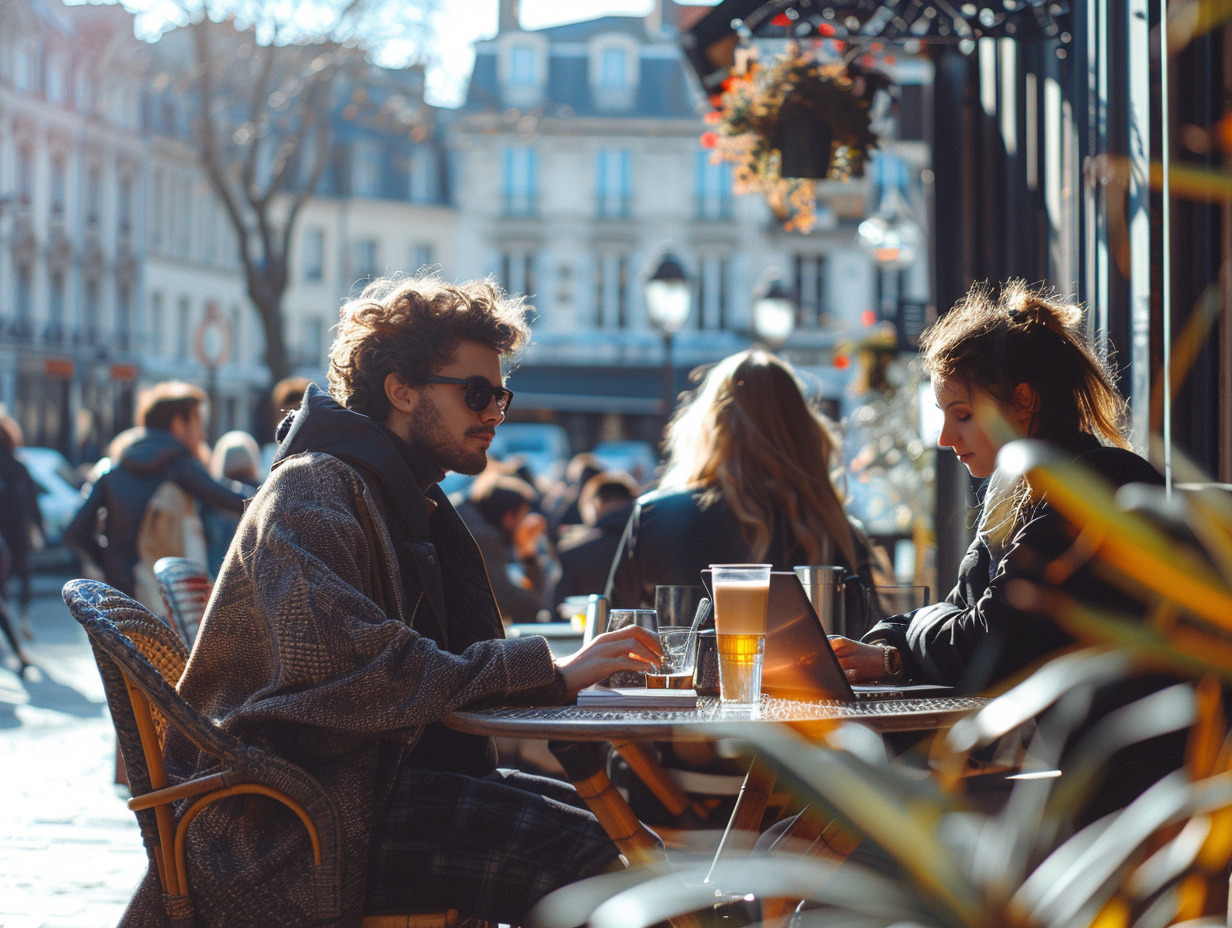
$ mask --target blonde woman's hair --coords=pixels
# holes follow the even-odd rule
[[[829,473],[838,444],[822,414],[810,404],[792,367],[766,351],[751,350],[732,355],[714,366],[668,425],[664,445],[667,460],[660,488],[705,490],[709,497],[722,496],[737,517],[753,560],[764,558],[776,538],[791,537],[807,552],[809,563],[819,563],[827,538],[853,571],[858,565],[850,524]]]
[[[1027,434],[1042,440],[1063,440],[1083,431],[1094,435],[1104,444],[1127,448],[1128,407],[1116,388],[1108,358],[1090,345],[1082,330],[1083,308],[1045,288],[1028,286],[1024,280],[1009,280],[997,292],[987,283],[977,284],[948,312],[939,318],[920,338],[925,373],[943,380],[956,379],[971,388],[984,389],[1003,405],[1010,405],[1017,385],[1027,383],[1039,399]],[[1030,502],[1030,489],[1024,480],[1005,487],[993,481],[981,521],[986,530],[1012,531],[1022,520]]]

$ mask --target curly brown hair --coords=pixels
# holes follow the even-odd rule
[[[491,278],[453,285],[433,276],[377,279],[367,285],[359,297],[341,307],[337,335],[331,347],[328,380],[331,394],[341,405],[380,421],[386,418],[390,408],[384,386],[387,375],[394,372],[409,385],[419,385],[451,359],[461,341],[476,341],[498,351],[506,374],[516,355],[529,340],[528,310],[523,298],[506,296]]]

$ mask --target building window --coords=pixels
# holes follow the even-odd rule
[[[696,324],[699,329],[727,330],[731,323],[730,291],[731,261],[727,256],[713,256],[701,259],[699,266],[698,289],[698,311]]]
[[[435,251],[432,243],[416,243],[411,245],[409,267],[416,272],[425,271],[435,265]]]
[[[321,366],[324,362],[324,323],[320,318],[311,316],[304,319],[302,325],[301,348],[301,363],[314,367]]]
[[[122,351],[129,351],[133,346],[131,342],[132,330],[132,319],[131,290],[128,285],[119,285],[116,292],[116,337],[117,347]]]
[[[99,325],[100,299],[99,285],[97,280],[92,279],[87,281],[84,287],[83,319],[84,331],[79,333],[79,340],[90,346],[95,346],[99,344],[100,329]]]
[[[325,234],[323,229],[317,228],[309,228],[304,232],[302,258],[304,280],[311,282],[321,282],[324,277],[324,260]]]
[[[378,242],[374,239],[360,239],[355,242],[354,249],[355,275],[359,280],[364,281],[370,280],[378,276],[377,268],[378,264]]]
[[[161,292],[156,291],[151,293],[150,300],[150,315],[149,319],[151,347],[153,352],[156,356],[161,354],[163,350],[163,333],[164,327],[163,310],[163,296]]]
[[[67,181],[67,173],[64,156],[56,153],[51,160],[51,211],[53,220],[64,220],[66,213]]]
[[[48,60],[46,70],[46,95],[49,102],[60,103],[66,102],[67,96],[67,83],[65,75],[65,63],[59,60]]]
[[[439,202],[440,198],[438,190],[438,163],[434,152],[426,147],[418,147],[411,156],[409,163],[408,194],[412,203],[430,203]]]
[[[119,179],[118,200],[118,217],[117,228],[121,237],[130,236],[132,228],[133,182],[131,177],[124,175]]]
[[[92,230],[97,229],[101,218],[102,202],[102,177],[101,168],[97,165],[90,165],[87,171],[86,184],[86,227]]]
[[[150,185],[150,206],[148,214],[149,238],[150,248],[155,251],[161,250],[163,237],[163,211],[165,179],[163,170],[155,167]]]
[[[537,203],[537,158],[535,149],[517,148],[504,149],[502,161],[502,176],[503,210],[505,215],[514,216],[524,216],[535,215]]]
[[[536,83],[536,51],[534,47],[529,45],[515,45],[509,49],[509,70],[507,84],[512,87],[523,88],[535,87]]]
[[[733,191],[732,166],[729,162],[712,163],[710,153],[705,151],[696,152],[695,161],[696,189],[696,217],[705,220],[725,220],[732,218],[733,204]]]
[[[27,208],[32,205],[34,194],[34,165],[32,153],[29,148],[22,146],[18,148],[17,165],[17,193],[19,205]]]
[[[598,152],[596,176],[597,212],[600,217],[617,218],[627,217],[630,213],[632,196],[630,176],[630,152],[621,150],[603,150]]]
[[[181,296],[178,301],[177,308],[177,322],[175,358],[179,360],[188,360],[190,353],[189,340],[193,332],[191,313],[191,303],[189,297]]]
[[[13,80],[16,91],[28,91],[33,89],[33,67],[34,59],[28,46],[24,43],[19,41],[13,49]]]
[[[525,294],[530,295],[535,292],[534,279],[534,255],[528,252],[506,252],[501,254],[500,263],[500,278],[503,289],[509,294]]]
[[[596,266],[595,293],[595,327],[599,329],[619,330],[628,328],[629,322],[629,274],[630,262],[627,255],[609,255],[598,255]]]
[[[808,255],[796,254],[794,261],[794,289],[799,301],[800,321],[804,327],[817,327],[825,323],[828,310],[828,305],[825,295],[827,276],[827,258],[823,255]]]
[[[16,327],[29,320],[33,309],[32,302],[33,276],[30,267],[24,264],[17,267],[14,297],[14,317],[12,321]]]
[[[63,273],[59,271],[53,271],[49,278],[49,295],[47,311],[47,324],[45,332],[45,340],[52,345],[58,345],[63,341],[64,335],[65,307],[65,279]]]
[[[352,150],[352,162],[351,169],[352,193],[357,196],[374,197],[380,195],[380,188],[382,163],[380,150],[374,145],[365,143],[354,146]]]
[[[600,52],[599,61],[598,88],[605,90],[625,90],[628,86],[628,57],[624,49],[616,48],[605,48]]]

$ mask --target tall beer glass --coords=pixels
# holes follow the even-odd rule
[[[724,706],[753,709],[759,708],[771,564],[719,564],[711,566],[719,665],[720,699]]]

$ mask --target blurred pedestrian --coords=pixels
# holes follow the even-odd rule
[[[85,502],[64,533],[67,542],[83,555],[102,567],[106,582],[161,613],[163,607],[155,585],[151,590],[152,573],[140,596],[137,592],[138,567],[144,563],[143,576],[159,556],[185,555],[193,532],[185,529],[194,517],[197,500],[214,508],[241,513],[245,498],[234,489],[212,479],[198,456],[204,437],[205,392],[184,382],[163,382],[143,392],[138,400],[137,421],[145,430],[133,436],[112,467],[97,478]],[[200,561],[206,563],[203,529],[200,540]],[[149,520],[146,513],[160,516]]]
[[[32,532],[42,533],[42,522],[37,499],[37,487],[26,468],[16,457],[16,450],[21,440],[20,430],[15,421],[5,415],[0,421],[0,628],[19,662],[19,673],[23,676],[31,665],[20,646],[19,636],[32,637],[29,621],[29,605],[31,593],[31,562]],[[8,581],[15,576],[18,582],[18,614],[16,620],[7,606]]]
[[[219,482],[232,482],[243,496],[250,499],[256,492],[260,485],[261,449],[252,435],[242,430],[232,430],[220,436],[212,451],[209,468],[211,476]],[[232,512],[206,508],[202,513],[207,543],[208,572],[214,577],[218,574],[239,522],[239,516]]]
[[[592,452],[580,452],[572,457],[566,467],[564,476],[545,495],[543,510],[548,520],[553,542],[558,542],[567,530],[583,523],[579,508],[579,500],[582,488],[587,481],[606,470],[598,459]]]
[[[749,350],[727,357],[713,367],[668,423],[665,444],[667,460],[658,488],[637,501],[613,564],[607,592],[614,607],[654,607],[655,585],[696,585],[710,563],[770,562],[776,570],[789,570],[798,565],[838,565],[849,571],[847,614],[863,617],[873,581],[871,545],[858,523],[848,517],[829,473],[837,459],[837,443],[824,417],[808,400],[790,364],[763,350]]]
[[[275,431],[285,417],[300,408],[306,390],[311,381],[305,376],[291,376],[278,381],[271,390],[269,411]],[[271,441],[262,446],[260,458],[259,473],[261,477],[267,476],[278,451],[278,441]]]
[[[23,443],[20,427],[14,419],[6,415],[0,418],[0,536],[7,551],[7,568],[0,576],[0,596],[8,600],[8,580],[17,580],[17,622],[20,633],[26,639],[33,638],[29,621],[29,606],[31,597],[32,553],[35,543],[43,538],[44,526],[38,502],[38,487],[24,465],[16,456],[17,448]]]

